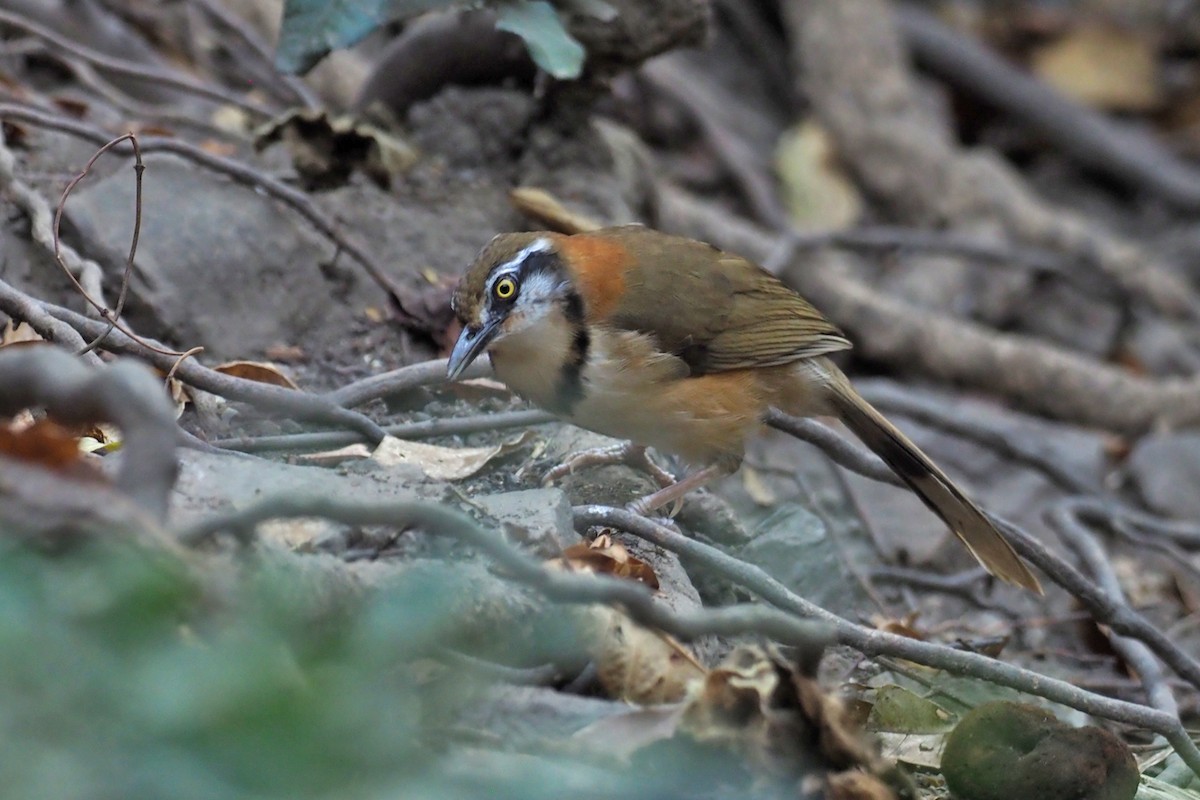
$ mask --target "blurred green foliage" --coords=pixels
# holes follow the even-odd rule
[[[320,594],[311,561],[299,557],[271,560],[248,555],[214,564],[184,565],[176,556],[128,544],[92,543],[51,554],[12,544],[0,551],[0,798],[62,800],[288,798],[593,798],[744,797],[748,779],[731,753],[717,754],[679,737],[645,749],[626,766],[585,742],[514,743],[493,732],[462,729],[455,713],[482,696],[487,686],[480,672],[435,658],[446,647],[507,663],[534,664],[582,653],[573,617],[560,606],[524,615],[516,630],[498,629],[486,616],[491,598],[480,596],[482,565],[436,563],[398,570],[384,589]],[[496,580],[506,601],[524,590]],[[536,725],[538,708],[534,708],[522,725]]]
[[[247,567],[219,599],[205,594],[198,579],[173,558],[127,545],[89,546],[54,556],[12,546],[0,560],[0,795],[7,798],[165,798],[446,796],[437,768],[436,712],[471,693],[469,675],[421,680],[413,662],[452,633],[457,586],[434,582],[427,573],[316,614],[311,603],[294,603],[298,577],[285,569]]]

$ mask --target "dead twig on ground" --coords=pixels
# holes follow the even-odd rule
[[[122,429],[122,451],[117,486],[160,522],[165,520],[170,493],[176,478],[175,444],[176,438],[175,409],[157,377],[147,367],[130,360],[121,360],[100,370],[87,365],[54,346],[17,348],[0,351],[0,415],[9,415],[25,408],[41,406],[57,420],[67,424],[110,422]]]
[[[447,383],[447,362],[444,358],[424,362],[369,376],[330,392],[325,395],[330,401],[349,408],[358,406],[374,400],[404,394],[416,388]],[[491,365],[482,359],[466,369],[460,380],[484,377],[491,374]]]
[[[925,425],[977,443],[1012,461],[1033,468],[1048,478],[1061,489],[1073,494],[1091,494],[1099,491],[1098,481],[1082,479],[1071,469],[1015,439],[1005,427],[987,424],[980,420],[965,417],[957,413],[953,403],[925,397],[898,387],[873,385],[860,388],[861,393],[874,405],[890,415],[903,416]]]
[[[82,352],[92,351],[120,323],[120,317],[127,299],[129,283],[135,260],[142,224],[143,175],[145,170],[136,136],[131,132],[107,142],[92,156],[81,171],[65,187],[55,211],[53,223],[53,245],[55,258],[78,290],[103,319],[108,320],[108,327],[103,334],[89,343]],[[129,141],[134,156],[135,196],[134,221],[129,252],[126,261],[116,306],[111,310],[100,300],[88,294],[63,260],[60,230],[62,217],[67,200],[73,190],[89,173],[100,157],[125,141]],[[139,338],[123,325],[122,331],[133,338]],[[184,355],[174,351],[171,355]]]
[[[557,420],[553,415],[536,409],[526,410],[434,419],[418,422],[400,423],[383,426],[383,430],[390,436],[405,439],[415,439],[462,435],[544,424]],[[299,452],[332,449],[360,442],[363,438],[359,433],[343,431],[237,437],[211,441],[213,447],[246,453],[285,452]]]
[[[155,68],[111,56],[61,36],[55,32],[14,12],[0,9],[0,24],[22,31],[71,56],[85,61],[100,70],[161,85],[213,101],[231,105],[258,116],[268,118],[273,114],[270,110],[224,89],[207,84],[173,70]]]
[[[318,108],[321,104],[315,93],[300,79],[295,76],[284,74],[275,68],[273,50],[247,22],[224,6],[219,0],[191,0],[212,19],[231,33],[257,61],[255,74],[267,77],[266,84],[277,89],[277,99],[284,103],[296,103],[309,108]],[[243,51],[240,47],[230,47],[230,52],[237,56]]]
[[[1144,131],[1115,121],[1075,101],[1008,62],[982,44],[948,27],[929,12],[909,3],[897,4],[896,21],[918,62],[940,78],[997,107],[1027,125],[1077,163],[1111,176],[1132,188],[1150,191],[1186,211],[1200,210],[1200,170],[1177,156]]]
[[[1051,508],[1046,515],[1047,520],[1086,567],[1100,587],[1120,604],[1127,605],[1121,585],[1102,545],[1076,514],[1072,502],[1068,501]],[[1140,679],[1151,706],[1178,718],[1179,707],[1161,665],[1149,647],[1135,639],[1109,633],[1108,638],[1112,647]]]
[[[989,242],[978,236],[961,234],[952,231],[928,230],[898,226],[874,225],[843,230],[789,233],[789,242],[799,251],[823,248],[838,248],[864,254],[919,254],[956,256],[975,263],[998,266],[1021,266],[1039,274],[1050,275],[1065,281],[1082,292],[1107,298],[1116,297],[1120,287],[1106,275],[1083,269],[1085,259],[1073,259],[1067,254],[1056,253],[1042,248]]]
[[[1054,206],[1035,196],[1015,171],[992,153],[964,150],[940,131],[918,99],[907,57],[886,0],[791,0],[783,4],[783,18],[791,43],[797,79],[817,115],[838,142],[840,152],[868,191],[899,216],[933,226],[983,227],[1000,230],[1006,241],[1090,256],[1096,267],[1134,296],[1172,314],[1200,316],[1200,299],[1185,281],[1151,259],[1145,252],[1074,212]]]
[[[3,131],[0,129],[0,189],[4,189],[29,219],[31,237],[61,264],[86,297],[103,298],[103,270],[95,261],[82,257],[73,247],[61,245],[55,232],[55,215],[49,203],[30,186],[19,179],[16,173],[16,157],[5,141]]]
[[[678,554],[685,562],[701,566],[746,589],[772,605],[807,618],[817,619],[832,626],[837,641],[870,656],[893,656],[961,675],[967,675],[1002,685],[1104,718],[1128,724],[1163,735],[1192,769],[1200,776],[1200,751],[1177,717],[1162,711],[1093,694],[1068,683],[1013,666],[982,655],[863,627],[820,608],[792,592],[757,566],[748,564],[707,545],[631,512],[602,506],[575,507],[577,525],[614,527]]]
[[[531,587],[554,601],[575,605],[600,603],[616,606],[640,624],[659,629],[688,642],[708,635],[762,635],[782,643],[797,646],[807,653],[817,654],[829,644],[828,625],[798,619],[780,610],[752,605],[673,611],[655,599],[649,588],[637,582],[600,575],[575,574],[549,569],[506,540],[500,531],[487,530],[464,514],[439,505],[406,502],[384,503],[356,503],[327,498],[280,496],[259,502],[248,508],[211,517],[181,532],[178,538],[185,545],[197,546],[224,530],[244,541],[253,539],[257,524],[276,518],[317,517],[355,525],[377,525],[403,529],[418,529],[431,535],[450,536],[483,552],[497,564],[510,579]]]
[[[142,177],[144,170],[136,137],[130,133],[105,142],[82,169],[67,185],[52,216],[48,202],[30,187],[15,177],[15,157],[6,146],[0,132],[0,183],[12,193],[30,218],[34,240],[46,247],[80,294],[108,325],[104,333],[80,348],[80,354],[90,350],[115,327],[119,327],[127,336],[140,341],[149,349],[157,349],[120,322],[119,318],[125,302],[141,227],[142,201]],[[135,159],[135,219],[129,255],[127,259],[116,309],[110,310],[103,298],[102,287],[103,271],[96,262],[82,257],[72,248],[62,243],[60,235],[61,219],[66,201],[74,187],[87,175],[100,157],[118,147],[128,140]],[[159,349],[162,354],[183,358],[188,354],[167,349]]]
[[[1182,427],[1200,424],[1200,378],[1152,380],[1027,337],[996,332],[977,324],[930,313],[879,293],[840,270],[835,263],[793,265],[784,272],[789,281],[852,335],[858,352],[868,358],[899,365],[937,379],[998,394],[1032,412],[1082,425],[1135,436],[1162,426]]]
[[[75,328],[46,312],[39,301],[0,281],[0,310],[11,318],[26,322],[45,340],[59,345],[74,352],[84,353],[83,360],[92,365],[98,365],[102,363],[96,352],[86,352],[87,343]]]
[[[653,87],[687,110],[747,203],[756,218],[774,228],[783,229],[788,226],[788,215],[780,199],[765,159],[737,130],[737,124],[745,121],[730,119],[737,111],[730,109],[730,98],[722,97],[720,88],[713,86],[706,75],[686,72],[677,58],[667,58],[648,62],[640,73]]]
[[[129,337],[118,328],[110,334],[103,346],[105,350],[139,357],[166,372],[176,367],[176,375],[182,382],[228,399],[245,402],[257,408],[294,415],[298,419],[321,421],[346,427],[357,432],[370,442],[376,443],[386,435],[382,428],[368,417],[337,405],[317,395],[226,375],[203,366],[194,360],[181,361],[152,340],[146,340],[154,349],[150,349],[140,340]],[[49,303],[34,300],[0,279],[0,309],[12,315],[24,303],[32,301],[46,314],[69,325],[85,337],[96,337],[106,329],[106,323]]]
[[[1097,622],[1111,626],[1115,631],[1132,636],[1145,643],[1178,674],[1200,689],[1200,660],[1186,653],[1170,638],[1143,616],[1111,596],[1095,583],[1089,580],[1072,565],[1050,550],[1042,542],[1012,523],[985,511],[1021,556],[1036,566],[1057,584],[1083,603]],[[900,479],[873,454],[851,446],[844,440],[838,447],[838,463],[868,478],[893,485],[901,485]],[[786,415],[773,411],[770,419],[772,425],[788,433],[793,426],[784,424]]]
[[[312,224],[314,228],[361,265],[378,285],[393,297],[401,296],[400,288],[369,251],[346,235],[337,223],[329,219],[307,195],[247,164],[210,153],[197,146],[181,140],[159,136],[142,136],[139,142],[143,153],[171,153],[243,184],[260,190],[291,208]],[[107,133],[84,123],[18,104],[0,104],[0,119],[10,119],[74,136],[99,146],[112,139]],[[117,151],[129,155],[126,149],[118,146]]]

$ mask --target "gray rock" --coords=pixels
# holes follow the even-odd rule
[[[286,464],[248,456],[217,455],[188,450],[179,450],[180,473],[171,501],[170,524],[176,528],[193,524],[212,514],[240,508],[273,496],[325,496],[344,500],[353,499],[365,502],[410,501],[443,502],[447,484],[392,470],[377,470],[373,472],[344,472],[321,467]]]
[[[1200,433],[1188,432],[1173,432],[1144,437],[1136,446],[1127,463],[1127,474],[1137,492],[1154,511],[1173,517],[1195,519],[1200,518],[1200,492],[1196,491],[1200,483]]]
[[[565,548],[580,541],[581,537],[574,529],[571,507],[566,495],[560,489],[535,489],[475,497],[474,503],[502,526],[510,540],[522,545],[543,558],[556,557]]]
[[[843,615],[852,614],[865,607],[869,599],[840,556],[829,529],[819,517],[796,503],[782,503],[771,514],[758,523],[753,540],[739,550],[737,556],[760,567],[789,588],[819,606]]]
[[[465,707],[460,711],[458,723],[470,729],[488,733],[512,747],[549,741],[560,741],[606,717],[628,712],[628,704],[613,701],[568,694],[551,689],[539,687],[509,686],[500,684],[489,687],[475,703]]]
[[[139,330],[190,346],[203,345],[214,358],[246,357],[274,344],[303,342],[311,328],[338,324],[351,313],[351,304],[330,302],[331,295],[346,291],[342,284],[335,286],[322,271],[322,262],[333,257],[333,247],[308,230],[294,213],[261,194],[173,157],[146,158],[141,235],[131,287],[130,314]],[[70,221],[91,249],[97,248],[114,281],[125,264],[133,222],[135,181],[123,170],[76,190],[66,210]]]

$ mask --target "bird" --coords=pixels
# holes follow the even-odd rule
[[[847,337],[804,298],[758,264],[706,243],[639,225],[623,225],[569,234],[547,231],[503,233],[492,238],[463,275],[453,293],[450,306],[463,326],[446,364],[450,381],[486,352],[496,377],[520,396],[574,425],[631,443],[625,447],[576,455],[566,468],[613,459],[643,460],[646,447],[681,457],[693,470],[677,481],[659,467],[653,470],[664,487],[630,506],[643,514],[680,501],[685,494],[740,468],[748,438],[761,428],[764,416],[772,407],[797,416],[829,416],[839,419],[943,521],[987,571],[1005,581],[1041,593],[1039,582],[995,525],[931,459],[855,390],[829,356],[852,348]]]

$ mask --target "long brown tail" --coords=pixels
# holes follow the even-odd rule
[[[924,503],[944,521],[980,563],[992,574],[1008,582],[1042,593],[1039,582],[1003,536],[981,511],[918,447],[854,390],[847,379],[836,366],[828,362],[813,365],[822,373],[829,401],[844,423],[904,481]]]

